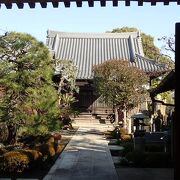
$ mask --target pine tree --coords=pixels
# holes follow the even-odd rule
[[[51,58],[48,48],[41,42],[37,41],[35,38],[28,34],[13,32],[4,35],[0,37],[0,86],[4,92],[1,97],[0,106],[0,120],[6,123],[9,130],[8,143],[13,143],[15,140],[17,131],[20,126],[28,124],[31,125],[40,125],[44,124],[48,127],[49,121],[57,119],[58,115],[57,94],[52,81],[53,70]]]

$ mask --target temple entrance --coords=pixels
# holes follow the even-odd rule
[[[80,88],[80,91],[78,95],[77,96],[77,100],[78,100],[74,105],[74,107],[80,111],[81,112],[90,112],[92,111],[91,106],[93,102],[93,92],[91,90],[87,91],[88,90],[81,90]]]

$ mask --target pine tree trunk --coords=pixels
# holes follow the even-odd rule
[[[15,124],[11,124],[7,126],[8,130],[8,134],[7,143],[10,144],[15,144],[16,142],[16,138],[17,132],[16,125]]]

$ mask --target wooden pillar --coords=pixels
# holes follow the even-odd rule
[[[153,120],[155,108],[155,99],[154,94],[152,95],[151,93],[150,96],[152,104],[152,108],[150,113],[151,123],[150,131],[153,132],[154,132],[154,127]],[[150,76],[150,80],[149,83],[151,89],[152,87],[152,82],[153,78],[151,77]]]
[[[154,95],[150,95],[150,96],[152,103],[151,118],[154,113],[155,109],[155,104]],[[150,80],[149,83],[151,89],[152,87],[152,82],[153,78],[151,77],[150,76]]]
[[[180,71],[180,23],[176,23],[175,28],[175,116],[173,126],[173,143],[174,161],[174,178],[175,180],[179,180],[180,178],[180,168],[179,164],[180,160],[180,142],[179,144],[180,136],[180,88],[177,82],[178,82],[178,74]]]

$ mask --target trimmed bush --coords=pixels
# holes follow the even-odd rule
[[[121,135],[127,135],[128,133],[127,129],[123,128],[120,128],[120,131]]]
[[[27,154],[22,153],[24,152],[15,151],[11,151],[6,153],[2,156],[0,164],[0,168],[2,171],[9,172],[22,172],[29,167],[30,159]]]
[[[19,151],[25,154],[29,157],[30,161],[34,161],[38,160],[42,158],[42,153],[36,150],[21,150],[23,151]]]
[[[40,145],[34,148],[37,150],[41,152],[43,156],[44,159],[46,159],[54,156],[55,154],[54,143],[47,143]]]
[[[56,154],[58,154],[62,152],[64,148],[64,145],[60,144],[59,144],[56,149]]]
[[[30,148],[34,148],[35,146],[40,145],[46,143],[50,143],[54,142],[54,138],[51,134],[39,135],[29,135],[27,134],[20,138],[19,142],[22,142],[25,146],[29,146]]]
[[[46,142],[47,143],[54,143],[55,142],[55,138],[52,136],[48,138]]]
[[[1,159],[0,165],[0,169],[5,172],[16,172],[20,173],[24,171],[24,170],[29,168],[30,167],[35,165],[35,162],[36,164],[38,159],[39,161],[42,157],[42,155],[39,151],[33,150],[19,150],[17,151],[11,151],[4,154],[3,155]]]
[[[62,139],[62,137],[60,133],[55,133],[51,136],[53,136],[55,141],[58,141]]]
[[[121,136],[121,141],[124,142],[130,142],[134,139],[132,139],[132,135],[130,134],[124,134],[122,135]]]
[[[110,136],[111,134],[112,138],[118,138],[116,137],[120,136],[120,140],[124,142],[128,141],[132,141],[132,135],[127,133],[129,132],[124,128],[120,128],[118,132],[118,134],[116,129],[116,127],[112,132],[111,130]]]

